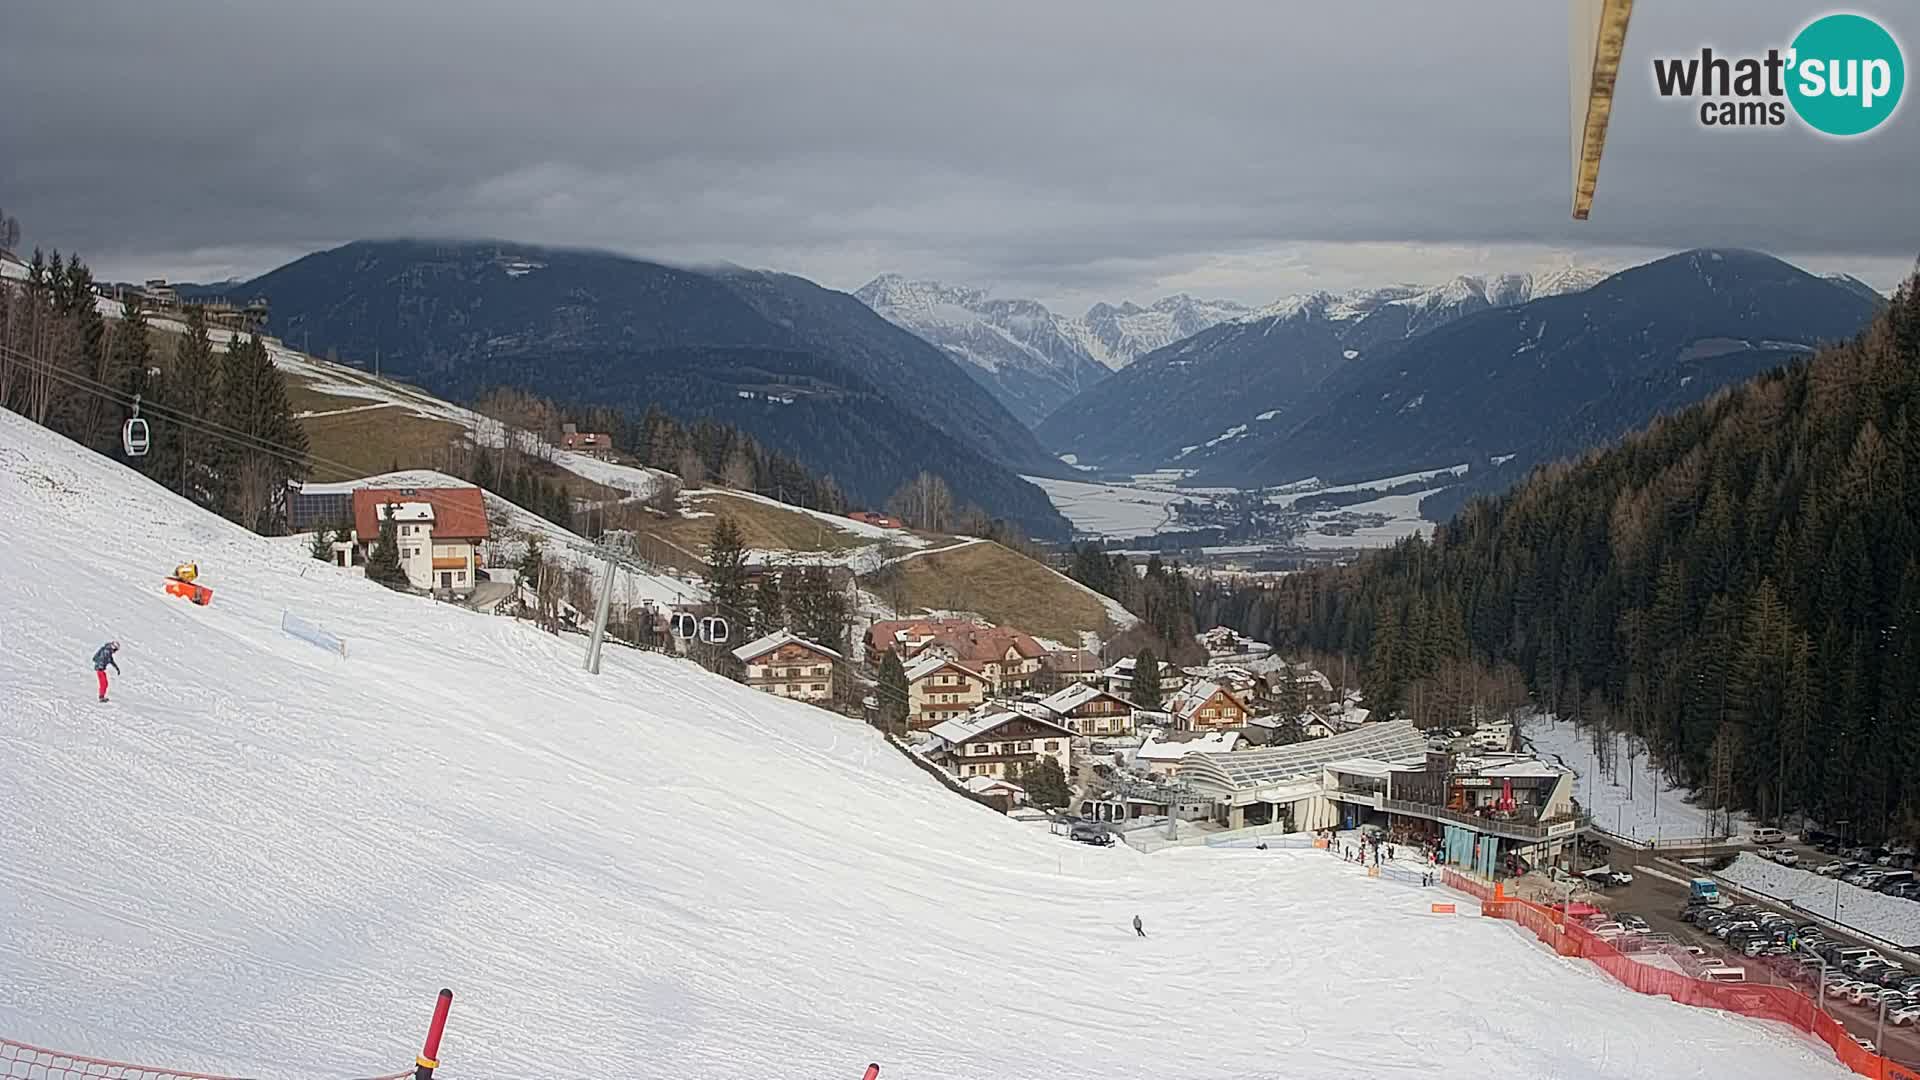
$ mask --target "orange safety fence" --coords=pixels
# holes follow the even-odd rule
[[[1640,962],[1576,922],[1564,921],[1560,913],[1531,902],[1498,895],[1483,896],[1482,914],[1521,924],[1561,955],[1586,959],[1629,988],[1641,993],[1668,997],[1681,1004],[1720,1009],[1755,1018],[1783,1022],[1810,1033],[1831,1048],[1839,1060],[1857,1074],[1887,1080],[1920,1080],[1920,1072],[1867,1050],[1854,1041],[1843,1024],[1798,990],[1787,986],[1716,982]],[[1449,873],[1442,877],[1449,886],[1473,892],[1463,884],[1484,888],[1478,883]]]
[[[1450,868],[1442,867],[1440,873],[1442,884],[1457,891],[1472,895],[1484,902],[1496,899],[1495,887],[1488,883]]]
[[[0,1076],[12,1080],[176,1080],[243,1080],[238,1078],[171,1068],[138,1065],[58,1051],[0,1038]],[[412,1068],[369,1080],[406,1080],[416,1075]]]

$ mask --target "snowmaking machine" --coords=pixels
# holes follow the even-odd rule
[[[198,583],[199,572],[196,562],[178,564],[172,574],[166,578],[164,587],[167,595],[185,599],[199,606],[207,606],[212,602],[213,592],[211,588]]]

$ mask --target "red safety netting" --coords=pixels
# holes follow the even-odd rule
[[[183,1080],[240,1080],[244,1079],[177,1069],[138,1065],[57,1051],[0,1038],[0,1076],[10,1080]],[[410,1069],[367,1080],[405,1080],[414,1076],[416,1071]]]
[[[1524,926],[1562,955],[1587,959],[1629,988],[1645,994],[1665,996],[1683,1004],[1721,1009],[1756,1018],[1781,1022],[1806,1031],[1833,1049],[1837,1058],[1859,1075],[1891,1080],[1920,1080],[1920,1072],[1858,1046],[1841,1022],[1819,1008],[1815,1001],[1796,989],[1785,986],[1714,982],[1636,960],[1576,922],[1564,922],[1556,912],[1530,902],[1497,895],[1483,900],[1482,914],[1512,921]],[[1446,882],[1457,889],[1478,882]]]

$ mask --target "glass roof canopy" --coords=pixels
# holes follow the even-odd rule
[[[1348,758],[1370,758],[1391,762],[1424,757],[1427,751],[1427,738],[1410,720],[1364,725],[1350,732],[1282,747],[1227,753],[1194,754],[1182,763],[1181,780],[1224,792],[1313,779],[1317,781],[1328,764]]]

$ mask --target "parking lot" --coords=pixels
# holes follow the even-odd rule
[[[1619,857],[1614,864],[1633,873],[1633,881],[1627,885],[1583,893],[1577,898],[1613,913],[1630,912],[1642,917],[1654,933],[1669,935],[1678,943],[1695,946],[1745,970],[1749,983],[1793,985],[1810,997],[1819,997],[1818,986],[1790,980],[1762,958],[1746,958],[1721,939],[1680,918],[1690,894],[1683,872],[1654,862],[1643,853],[1641,865],[1626,866]],[[1850,1033],[1868,1040],[1876,1040],[1879,1016],[1878,1008],[1853,1005],[1843,997],[1827,996],[1826,1009],[1846,1025]],[[1881,1052],[1905,1064],[1920,1064],[1920,1028],[1896,1025],[1889,1021],[1878,1044]],[[1783,905],[1754,901],[1754,906],[1783,915],[1797,927],[1808,924],[1806,916]],[[1815,867],[1834,859],[1797,842],[1790,845],[1800,852],[1802,867]],[[1827,939],[1850,946],[1872,945],[1829,930]],[[1631,858],[1631,853],[1620,851],[1615,855]],[[1920,968],[1908,963],[1909,968],[1920,974]]]

